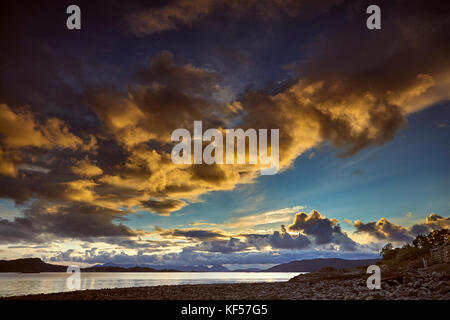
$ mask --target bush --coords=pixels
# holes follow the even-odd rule
[[[329,266],[325,267],[323,267],[318,270],[318,272],[328,273],[332,272],[336,272],[337,270],[336,268]]]
[[[382,248],[381,253],[383,260],[391,260],[395,258],[396,258],[397,254],[398,254],[399,248],[394,249],[391,243],[388,243]]]
[[[418,248],[414,247],[405,247],[401,249],[400,249],[396,257],[397,261],[401,262],[406,261],[415,260],[421,257],[423,254],[422,250]]]
[[[448,243],[450,232],[448,229],[443,229],[439,230],[435,230],[431,232],[426,236],[422,235],[418,235],[413,242],[413,246],[406,244],[401,248],[393,248],[393,244],[389,243],[384,246],[381,251],[382,259],[382,263],[392,267],[404,265],[407,262],[418,260],[429,252],[430,248]]]

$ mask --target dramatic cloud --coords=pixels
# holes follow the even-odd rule
[[[249,169],[244,166],[208,165],[174,165],[170,158],[171,141],[170,137],[173,130],[180,127],[192,129],[193,121],[201,119],[205,127],[220,127],[231,113],[229,105],[222,100],[227,91],[218,86],[216,74],[189,65],[179,66],[175,64],[173,56],[167,52],[163,52],[153,59],[148,67],[139,69],[138,74],[140,85],[130,87],[127,97],[120,96],[120,91],[109,89],[100,89],[89,91],[87,97],[89,103],[107,128],[106,134],[110,134],[115,141],[121,146],[126,160],[107,171],[103,170],[106,174],[99,179],[100,185],[96,189],[101,189],[107,185],[117,188],[126,187],[140,192],[140,197],[127,205],[138,205],[153,212],[166,215],[185,206],[183,199],[196,199],[199,195],[215,190],[230,190],[238,183],[249,181],[256,175],[256,168]]]
[[[233,229],[239,229],[252,228],[261,225],[276,224],[274,223],[281,224],[291,220],[292,214],[296,213],[304,208],[303,206],[293,206],[295,207],[281,209],[267,212],[257,213],[259,214],[248,215],[241,217],[232,219],[225,223],[225,227]]]
[[[100,263],[111,263],[129,265],[144,265],[164,267],[172,266],[217,265],[237,264],[242,265],[269,264],[269,267],[275,264],[284,263],[296,260],[317,258],[317,250],[298,252],[287,251],[279,252],[233,252],[226,254],[219,252],[198,252],[193,248],[186,248],[179,252],[162,254],[145,254],[142,252],[138,254],[128,254],[124,252],[116,251],[95,250],[94,255],[91,250],[87,250],[83,253],[77,253],[72,250],[50,257],[50,261],[68,262],[68,261],[93,264]],[[319,256],[322,258],[333,257],[338,257],[346,259],[357,259],[378,258],[379,256],[372,253],[341,253],[322,251]]]
[[[369,245],[353,244],[342,245],[343,239],[347,237],[343,232],[333,231],[334,235],[327,238],[331,241],[321,245],[316,244],[314,235],[318,232],[313,225],[318,225],[319,234],[333,226],[336,220],[328,219],[314,211],[305,218],[301,212],[293,219],[298,228],[304,228],[316,230],[309,235],[301,233],[296,234],[290,233],[282,226],[280,231],[276,231],[271,234],[243,234],[228,238],[219,232],[208,230],[186,229],[163,230],[157,227],[156,232],[169,239],[163,241],[147,240],[140,240],[112,237],[102,237],[101,240],[109,244],[129,250],[127,251],[90,249],[82,253],[69,250],[52,256],[50,261],[73,261],[91,264],[97,263],[148,264],[158,266],[193,265],[232,264],[269,264],[316,257],[330,257],[359,258],[376,258],[380,249],[387,241],[393,241],[392,235],[386,235],[388,228],[383,229],[384,234],[382,243]],[[188,241],[172,243],[169,238]],[[139,250],[137,254],[130,253],[129,249]],[[389,228],[400,228],[400,225]],[[436,220],[433,214],[431,220]],[[356,230],[357,234],[364,232]],[[88,238],[86,241],[96,240]],[[367,227],[366,223],[366,230],[372,230]]]
[[[311,246],[312,242],[304,235],[300,234],[296,235],[292,235],[286,232],[286,230],[284,226],[281,227],[281,232],[275,231],[269,235],[257,235],[259,234],[246,235],[248,243],[254,246],[259,249],[263,248],[267,245],[274,249],[305,249]]]
[[[154,198],[169,197],[173,199],[195,199],[201,195],[214,190],[231,190],[238,184],[252,182],[257,176],[261,167],[257,165],[174,165],[170,159],[170,133],[180,127],[191,129],[194,120],[203,119],[204,128],[217,127],[222,128],[235,121],[243,128],[280,128],[280,171],[289,168],[297,157],[306,151],[328,141],[343,149],[342,156],[349,156],[368,146],[381,144],[392,139],[399,128],[406,123],[407,110],[401,102],[389,102],[387,95],[392,99],[395,90],[400,95],[409,90],[417,91],[416,97],[424,94],[435,82],[427,81],[432,77],[419,74],[413,77],[412,84],[402,88],[388,86],[381,90],[370,87],[356,87],[352,80],[345,78],[341,80],[315,80],[316,76],[302,78],[282,92],[272,95],[258,91],[249,91],[237,100],[229,100],[226,89],[221,87],[216,75],[208,71],[188,65],[175,65],[173,55],[163,51],[159,56],[153,59],[148,67],[140,69],[138,73],[139,85],[129,87],[127,96],[120,94],[121,90],[107,89],[92,90],[87,94],[90,105],[108,129],[108,133],[121,145],[127,158],[125,165],[117,165],[113,171],[101,178],[101,182],[115,186],[130,186],[143,192],[142,197]],[[418,90],[416,80],[428,82],[425,89]],[[385,86],[385,80],[375,78],[373,83]],[[161,206],[165,210],[158,213],[167,214],[171,211],[170,206]],[[180,203],[172,211],[180,209]]]
[[[425,218],[425,223],[415,224],[412,227],[408,228],[393,223],[385,218],[381,218],[376,222],[372,222],[364,223],[358,220],[353,223],[349,220],[349,224],[354,226],[356,229],[355,233],[368,235],[377,241],[388,241],[402,243],[410,243],[417,235],[422,234],[426,235],[433,230],[446,229],[450,228],[450,218],[445,218],[434,213],[432,213]]]
[[[176,229],[165,230],[158,228],[156,230],[161,236],[166,237],[175,237],[188,238],[202,240],[213,239],[218,238],[222,238],[225,236],[222,232],[216,231],[203,230],[195,229],[182,229],[184,230]]]
[[[356,229],[356,233],[365,233],[370,235],[380,240],[392,241],[405,242],[411,242],[414,238],[407,229],[401,226],[393,224],[385,218],[381,218],[376,222],[364,223],[357,219],[353,224]]]
[[[121,223],[115,225],[114,221],[123,221],[123,215],[120,211],[92,206],[76,204],[56,206],[46,206],[40,203],[34,203],[29,209],[25,210],[23,217],[16,217],[13,221],[5,220],[0,220],[0,242],[41,242],[50,241],[56,238],[75,238],[80,239],[92,237],[127,237],[141,235],[145,233],[133,230]]]
[[[38,165],[45,170],[52,170],[52,177],[39,173],[39,180],[50,180],[47,187],[41,189],[36,185],[38,173],[29,174],[21,181],[2,180],[14,190],[0,190],[0,195],[22,202],[33,196],[84,202],[112,208],[134,208],[164,215],[181,209],[189,202],[211,191],[232,190],[238,184],[254,182],[259,174],[260,165],[174,165],[170,158],[170,135],[173,130],[182,127],[191,130],[194,120],[202,120],[205,128],[226,128],[232,126],[246,128],[280,128],[280,170],[289,169],[296,158],[305,152],[328,142],[342,149],[342,156],[349,156],[366,147],[383,144],[393,138],[400,127],[405,124],[407,115],[448,97],[448,63],[445,57],[449,51],[445,41],[439,41],[446,33],[445,19],[431,31],[425,28],[420,36],[405,33],[411,22],[408,18],[396,23],[387,16],[383,23],[391,29],[388,35],[381,37],[355,26],[352,19],[340,29],[328,31],[311,43],[306,52],[307,58],[298,63],[299,70],[283,89],[273,93],[260,90],[249,90],[237,96],[221,83],[221,75],[213,70],[178,62],[171,53],[164,51],[150,59],[148,64],[138,67],[131,82],[121,85],[113,84],[89,85],[85,87],[82,113],[89,126],[82,139],[72,133],[66,123],[53,117],[38,121],[32,112],[2,104],[2,141],[0,147],[0,174],[16,178],[19,165],[30,165],[24,157],[23,148],[52,148],[44,158],[41,153]],[[142,14],[145,21],[150,21],[147,33],[171,29],[179,25],[188,24],[217,5],[241,12],[265,12],[270,7],[279,15],[289,15],[306,6],[316,6],[311,2],[301,2],[298,7],[295,0],[284,3],[272,1],[266,6],[255,1],[245,5],[207,1],[193,4],[183,1],[174,1],[167,5],[150,9]],[[444,11],[413,4],[409,11],[414,16],[424,15],[425,22],[439,19]],[[390,47],[390,56],[378,57],[378,48]],[[78,155],[53,150],[53,148],[79,149]],[[317,5],[321,8],[338,5],[338,0]],[[48,51],[44,60],[59,64],[58,58],[53,62]],[[402,12],[395,3],[392,8],[402,16]],[[361,51],[352,50],[362,40]],[[408,54],[410,47],[417,49],[415,55]],[[180,15],[185,8],[189,14]],[[427,47],[426,53],[418,48]],[[79,151],[91,152],[88,156]],[[74,159],[67,164],[70,155]]]
[[[76,166],[72,167],[72,171],[80,176],[87,177],[92,177],[100,175],[103,173],[103,170],[97,166],[91,163],[90,163],[88,159],[84,159],[76,162]]]
[[[0,158],[3,162],[0,166],[0,174],[15,177],[17,174],[17,167],[25,156],[23,155],[22,150],[26,148],[35,148],[50,149],[58,147],[75,150],[82,146],[83,142],[80,138],[71,133],[66,124],[57,118],[48,118],[44,124],[39,122],[31,111],[25,109],[13,111],[7,104],[0,104]]]
[[[108,88],[93,90],[87,93],[89,103],[98,116],[111,131],[119,142],[130,148],[140,143],[154,140],[164,143],[169,143],[172,131],[178,127],[191,128],[194,120],[201,119],[206,126],[210,125],[217,126],[223,125],[221,118],[228,110],[228,105],[220,101],[226,93],[219,85],[217,75],[209,71],[189,65],[180,66],[175,63],[173,55],[169,52],[163,51],[157,56],[151,59],[148,66],[139,68],[137,72],[139,86],[130,87],[127,97],[121,96],[119,91],[114,88]]]
[[[186,206],[186,202],[176,199],[165,199],[163,200],[153,200],[141,201],[141,203],[144,209],[149,209],[150,211],[158,213],[163,215],[166,214],[170,214],[170,212],[177,211],[181,209]]]
[[[2,144],[8,147],[16,148],[25,147],[31,147],[50,148],[56,146],[74,149],[78,147],[82,143],[81,139],[71,134],[63,122],[55,118],[48,119],[45,124],[40,124],[35,118],[31,112],[26,110],[14,112],[11,108],[4,104],[0,104],[0,132]]]
[[[357,244],[344,233],[341,228],[336,219],[329,219],[323,216],[318,211],[314,210],[309,214],[303,212],[297,213],[292,224],[288,226],[288,229],[292,231],[299,231],[308,236],[313,236],[315,244],[320,245],[330,244],[339,246],[342,251],[352,251],[357,248]]]
[[[426,234],[425,235],[434,230],[443,229],[449,229],[450,227],[450,217],[448,218],[444,218],[434,213],[431,213],[430,215],[426,217],[426,220],[424,224],[416,224],[411,227],[411,231],[413,235],[424,234]]]
[[[196,246],[195,250],[199,251],[216,253],[221,253],[228,254],[234,252],[239,252],[248,249],[248,243],[242,242],[236,238],[231,238],[228,240],[223,240],[205,241]]]

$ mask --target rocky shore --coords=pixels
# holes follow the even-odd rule
[[[386,270],[382,272],[381,289],[368,290],[366,281],[369,275],[362,271],[357,269],[344,272],[340,271],[330,272],[320,272],[296,276],[288,282],[300,284],[303,289],[304,299],[356,300],[408,300],[412,299],[417,300],[450,300],[450,277],[449,266],[445,265],[432,269],[427,270],[419,269],[408,269],[393,271]]]
[[[376,299],[387,300],[436,300],[450,300],[450,275],[449,264],[437,268],[425,270],[418,269],[391,271],[386,270],[382,272],[381,289],[369,290],[366,285],[368,276],[363,269],[354,269],[343,271],[331,270],[301,275],[297,276],[286,282],[266,283],[222,284],[188,285],[176,285],[132,288],[89,290],[50,294],[43,294],[5,298],[9,299],[44,300],[144,300],[297,300],[372,300]]]

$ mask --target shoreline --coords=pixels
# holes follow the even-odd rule
[[[449,265],[438,271],[420,269],[397,272],[382,272],[381,290],[368,290],[366,283],[368,276],[362,269],[336,270],[328,272],[318,272],[299,275],[285,282],[230,283],[214,284],[171,285],[89,290],[84,290],[56,293],[6,297],[0,298],[0,300],[450,300],[450,278]]]

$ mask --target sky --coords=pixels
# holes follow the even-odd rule
[[[265,267],[295,260],[325,257],[356,259],[378,257],[381,247],[390,242],[397,246],[413,241],[414,236],[450,226],[450,73],[449,4],[439,1],[376,1],[381,10],[381,30],[369,30],[366,26],[368,1],[247,0],[112,1],[77,1],[81,11],[81,30],[68,30],[66,26],[68,1],[29,3],[25,1],[3,1],[0,7],[0,247],[0,259],[39,257],[51,263],[90,265],[96,264],[147,265],[162,267],[188,265],[224,265],[230,268]],[[195,120],[201,120],[204,128],[279,129],[280,166],[276,175],[260,175],[260,164],[176,164],[171,161],[171,133],[180,127],[192,131]]]

